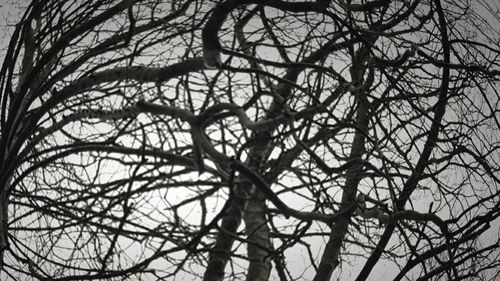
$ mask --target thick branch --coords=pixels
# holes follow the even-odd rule
[[[395,206],[399,209],[403,209],[406,202],[416,187],[426,166],[438,136],[442,118],[445,112],[449,85],[450,73],[450,68],[447,66],[450,61],[450,46],[448,38],[445,15],[441,6],[440,0],[435,0],[437,10],[445,65],[443,69],[439,96],[436,104],[433,109],[435,115],[422,153],[412,174],[405,184],[400,199]],[[386,228],[377,246],[366,262],[356,281],[366,280],[371,271],[380,258],[382,253],[390,239],[395,228],[395,224],[389,224]]]
[[[228,14],[239,6],[254,4],[268,6],[285,11],[297,13],[308,12],[322,12],[326,6],[313,2],[291,2],[276,0],[227,0],[217,6],[212,13],[203,30],[202,35],[203,47],[205,62],[206,66],[210,68],[216,68],[220,66],[221,61],[220,57],[221,45],[218,37],[218,33]]]

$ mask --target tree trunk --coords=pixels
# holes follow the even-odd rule
[[[260,196],[260,192],[257,193],[248,203],[244,218],[248,242],[247,251],[248,251],[249,265],[246,281],[268,281],[272,266],[271,263],[270,230],[267,224],[266,211],[267,210],[264,197]]]

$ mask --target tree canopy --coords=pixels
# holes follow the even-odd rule
[[[84,1],[33,0],[20,6],[21,14],[1,24],[10,37],[2,47],[3,62],[0,71],[0,279],[5,280],[315,280],[500,280],[500,120],[500,5],[481,0],[336,0],[332,1],[258,0],[106,0]]]

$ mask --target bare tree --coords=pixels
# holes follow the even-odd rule
[[[31,0],[13,27],[0,72],[0,239],[2,280],[316,280],[388,280],[499,280],[500,150],[500,96],[497,90],[500,73],[500,19],[497,5],[483,1],[401,0],[333,1],[235,0],[213,1],[185,0],[109,0],[81,1]]]

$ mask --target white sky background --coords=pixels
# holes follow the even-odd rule
[[[2,37],[0,41],[0,62],[3,62],[3,58],[6,46],[9,41],[9,34],[13,31],[13,26],[7,26],[10,24],[15,24],[15,20],[19,18],[19,13],[23,12],[14,6],[17,5],[16,1],[10,1],[0,0],[0,36]],[[375,271],[371,275],[370,280],[383,280],[389,277],[393,277],[395,272],[391,271],[390,269],[395,269],[394,265],[387,268],[381,260],[376,267]],[[288,260],[290,264],[297,263],[302,264],[304,263],[300,260],[306,256],[301,253],[289,253]],[[315,245],[311,248],[318,250],[318,256],[321,256],[322,248],[326,242],[323,241],[312,241]],[[314,273],[311,268],[304,277],[304,280],[310,280]],[[351,278],[356,278],[358,272],[354,270]],[[496,0],[493,0],[498,7],[500,7],[500,1]],[[297,258],[297,260],[291,260],[292,256]],[[497,225],[492,229],[498,229]],[[356,269],[355,265],[352,269]],[[497,26],[500,30],[500,26]],[[295,268],[292,265],[291,268]],[[177,279],[181,281],[181,278]]]
[[[3,62],[4,57],[6,49],[8,45],[10,37],[15,27],[13,26],[18,22],[14,21],[19,18],[20,13],[22,12],[17,5],[13,5],[11,1],[0,0],[0,62]]]

